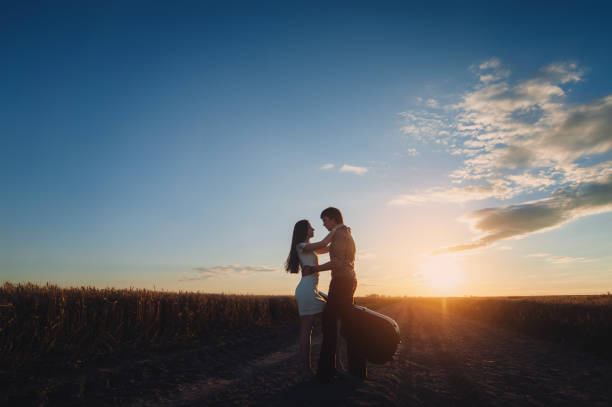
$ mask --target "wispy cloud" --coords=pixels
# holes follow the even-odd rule
[[[497,182],[491,181],[486,185],[478,185],[462,187],[443,188],[435,187],[419,193],[405,194],[400,195],[390,202],[391,205],[402,205],[419,204],[429,202],[445,202],[462,203],[470,201],[487,199],[491,197],[495,197],[501,199],[506,199],[513,196],[518,192],[514,189],[509,187],[509,182],[502,180],[497,180]]]
[[[525,256],[525,257],[529,258],[546,257],[547,257],[551,254],[543,252],[541,253],[533,253]]]
[[[368,172],[368,168],[366,167],[345,164],[338,168],[338,172],[350,173],[358,175],[363,175]],[[335,164],[331,163],[327,163],[318,168],[321,170],[327,171],[334,170],[337,168]]]
[[[501,64],[500,58],[492,57],[479,65],[479,69],[482,70],[499,68]]]
[[[361,175],[365,174],[368,170],[368,168],[364,167],[348,165],[349,164],[345,164],[340,168],[340,172],[345,172],[352,173],[357,175]]]
[[[414,141],[424,143],[433,142],[439,144],[448,144],[448,140],[451,133],[454,129],[452,119],[439,113],[426,110],[414,110],[410,111],[400,112],[398,115],[404,120],[405,124],[401,129],[402,133],[408,136]]]
[[[524,256],[527,258],[543,258],[545,261],[556,264],[562,264],[580,262],[579,263],[592,261],[594,259],[590,259],[582,257],[558,256],[554,256],[549,253],[534,253]]]
[[[436,99],[430,98],[425,103],[428,107],[433,108],[437,108],[439,107],[439,103]]]
[[[554,256],[547,259],[547,261],[548,261],[555,264],[562,264],[578,262],[587,262],[591,261],[590,259],[582,257],[559,256],[558,256]]]
[[[221,278],[233,275],[248,275],[256,273],[277,271],[279,270],[271,267],[250,265],[245,266],[233,265],[220,265],[222,266],[202,267],[195,268],[189,273],[184,273],[179,276],[179,281],[195,281],[221,277]]]
[[[571,187],[561,188],[553,192],[551,197],[521,204],[494,208],[487,208],[468,213],[464,219],[471,223],[474,230],[481,233],[481,237],[470,243],[450,247],[439,250],[435,253],[455,252],[488,246],[499,240],[510,238],[520,238],[536,232],[540,232],[556,228],[568,222],[585,216],[612,210],[612,176],[604,183],[595,183]]]
[[[503,69],[502,64],[500,59],[496,58],[490,58],[490,59],[480,64],[479,64],[477,68],[473,66],[472,71],[476,73],[479,77],[480,81],[486,84],[506,78],[509,74],[509,70]]]

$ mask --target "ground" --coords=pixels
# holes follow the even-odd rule
[[[35,380],[21,387],[29,394],[15,392],[14,400],[33,405],[220,406],[235,405],[288,406],[376,406],[380,405],[417,406],[612,406],[612,362],[573,349],[567,346],[543,341],[478,322],[457,318],[417,304],[395,303],[378,310],[396,319],[400,327],[402,339],[393,361],[383,365],[368,365],[368,379],[362,382],[346,377],[332,384],[321,385],[298,374],[297,337],[297,324],[290,323],[243,333],[229,341],[142,358],[128,358],[103,365],[77,366],[68,371],[56,371],[53,378]],[[321,341],[320,330],[316,330],[313,340],[313,355],[318,355]],[[45,390],[33,391],[34,385]]]

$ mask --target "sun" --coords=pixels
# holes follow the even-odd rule
[[[463,274],[458,258],[454,255],[440,255],[438,256],[429,256],[421,263],[419,268],[420,272],[419,274],[424,284],[433,290],[438,294],[445,295],[449,295],[464,281]]]

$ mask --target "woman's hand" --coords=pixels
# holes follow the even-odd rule
[[[330,242],[336,231],[346,225],[340,224],[332,228],[324,239],[319,242],[311,243],[305,245],[302,249],[305,252],[315,251],[326,248]],[[347,227],[347,229],[350,234],[350,228]]]

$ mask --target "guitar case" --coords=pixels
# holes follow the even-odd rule
[[[352,327],[346,327],[342,324],[341,332],[344,337],[361,348],[363,353],[369,362],[377,364],[383,364],[391,360],[397,349],[400,339],[399,325],[390,317],[374,311],[365,307],[353,304]],[[327,301],[327,295],[321,292],[320,293]]]

